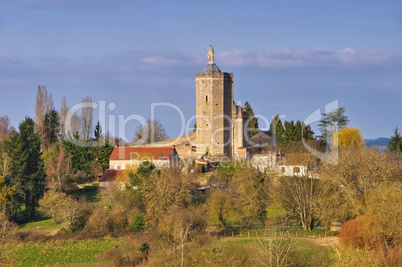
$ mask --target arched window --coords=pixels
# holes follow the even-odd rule
[[[205,96],[205,101],[208,101],[208,95]]]

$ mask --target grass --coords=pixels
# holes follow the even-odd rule
[[[335,263],[336,259],[336,253],[333,248],[320,246],[314,243],[313,240],[299,239],[294,251],[294,256],[297,260],[298,266],[320,266],[324,267],[327,266],[331,266]]]
[[[209,240],[199,245],[188,243],[186,246],[185,261],[187,266],[260,266],[261,262],[255,259],[262,256],[256,251],[257,241],[256,237],[231,237]],[[315,244],[313,239],[301,238],[297,238],[297,242],[289,256],[297,266],[332,266],[336,260],[336,256],[334,250],[329,247],[325,247]],[[176,255],[155,255],[152,251],[149,266],[180,266],[180,261]]]
[[[46,219],[48,220],[44,220],[26,223],[19,226],[19,232],[26,232],[33,231],[38,232],[36,231],[44,232],[56,230],[58,230],[62,227],[60,226],[62,225],[54,223],[52,219]]]
[[[85,197],[86,200],[90,202],[94,202],[98,200],[99,194],[99,186],[95,186],[86,186],[85,187],[81,189],[77,189],[72,192],[71,191],[71,195],[78,199],[81,197]]]
[[[15,257],[16,259],[14,263],[15,266],[46,266],[58,264],[63,265],[97,263],[97,256],[110,250],[118,248],[121,243],[121,240],[108,238],[109,239],[97,240],[67,241],[55,241],[40,243],[26,243],[18,245],[17,248],[8,246],[2,248],[4,254],[9,250],[14,249]]]

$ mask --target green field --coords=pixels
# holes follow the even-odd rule
[[[29,267],[34,266],[43,266],[59,264],[62,265],[87,264],[98,262],[97,256],[109,250],[118,249],[121,243],[121,239],[115,239],[107,238],[100,240],[65,241],[55,241],[40,243],[23,243],[16,246],[10,245],[2,248],[2,254],[12,253],[15,258],[13,262],[13,266],[25,266]]]

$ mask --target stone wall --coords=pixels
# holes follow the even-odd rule
[[[221,156],[225,155],[230,157],[232,154],[232,114],[233,92],[233,77],[232,73],[196,73],[196,99],[197,131],[197,141],[196,146],[198,155],[202,155],[207,153],[214,156]]]

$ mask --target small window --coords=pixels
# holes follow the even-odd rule
[[[300,167],[294,167],[294,173],[298,174],[299,172],[300,174]]]
[[[208,101],[208,95],[205,96],[205,101]]]

